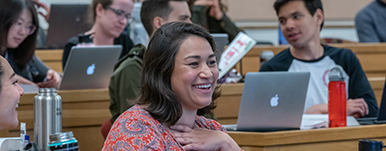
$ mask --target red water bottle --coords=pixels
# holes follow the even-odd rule
[[[343,73],[340,68],[336,67],[335,67],[331,69],[329,77],[330,82],[329,83],[329,92],[328,96],[329,100],[328,104],[329,122],[329,127],[346,127],[347,123],[346,114],[346,105],[347,101],[346,96],[346,88]]]

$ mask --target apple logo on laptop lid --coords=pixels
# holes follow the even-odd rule
[[[278,100],[279,100],[278,94],[275,95],[275,96],[271,98],[270,103],[271,107],[275,107],[279,104]]]
[[[87,75],[92,75],[94,72],[95,67],[95,63],[93,64],[88,67],[86,73],[87,71]]]

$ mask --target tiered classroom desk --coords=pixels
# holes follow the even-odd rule
[[[386,125],[374,125],[372,126],[366,126],[343,128],[326,129],[303,131],[292,131],[265,133],[259,133],[231,132],[229,133],[237,142],[241,146],[247,151],[252,150],[329,150],[355,150],[359,138],[377,138],[383,140],[386,136]],[[97,89],[95,90],[75,90],[59,91],[58,93],[62,96],[63,108],[62,114],[63,118],[63,131],[73,131],[81,150],[101,150],[104,141],[100,131],[101,124],[110,118],[109,105],[109,95],[107,89]],[[337,44],[332,46],[348,48],[352,50],[358,57],[374,91],[379,104],[384,84],[386,69],[386,44]],[[215,110],[215,114],[221,124],[236,124],[243,84],[224,84],[222,87],[222,96],[217,101],[217,107]],[[255,46],[242,60],[236,67],[240,71],[244,74],[251,71],[256,72],[259,70],[259,65],[260,61],[259,56],[262,51],[267,50],[271,50],[276,54],[289,46]],[[33,139],[33,102],[35,94],[25,94],[22,98],[17,109],[19,113],[19,121],[27,123],[27,132]],[[58,72],[62,72],[62,50],[37,50],[36,55],[51,68]],[[14,137],[19,136],[19,128],[8,130],[4,130],[0,131],[0,137],[10,136]]]
[[[263,133],[253,132],[228,132],[231,137],[237,142],[240,147],[246,151],[357,151],[359,139],[365,139],[378,140],[386,142],[386,123],[381,125],[376,125],[360,126],[352,127],[334,128],[330,128],[307,130],[299,130],[276,132],[267,132]]]

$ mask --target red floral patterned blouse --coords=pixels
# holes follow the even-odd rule
[[[177,142],[169,131],[146,111],[142,109],[139,105],[135,105],[128,110],[123,113],[119,117],[114,123],[104,144],[102,151],[124,151],[128,150],[133,151],[142,150],[146,151],[150,150],[159,151],[182,151],[184,150],[181,145]],[[217,122],[213,120],[205,118],[201,116],[196,116],[195,124],[199,127],[208,129],[213,130],[219,130],[225,132],[227,130]]]

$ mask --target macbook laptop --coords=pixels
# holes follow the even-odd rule
[[[268,131],[291,130],[300,129],[301,123],[310,75],[310,72],[250,72],[246,74],[239,112],[236,129],[238,131]]]
[[[212,36],[214,40],[216,45],[216,49],[215,54],[217,58],[218,63],[219,61],[224,50],[225,49],[223,48],[229,44],[228,35],[229,34],[221,33],[211,33],[211,37]]]
[[[379,124],[385,124],[386,122],[386,88],[386,80],[383,88],[383,92],[379,109],[378,108],[378,113],[377,117],[359,118],[357,120],[360,125],[364,125]]]
[[[93,89],[108,88],[111,76],[113,72],[114,66],[118,60],[122,49],[122,45],[110,45],[108,46],[80,47],[73,46],[71,51],[64,70],[61,84],[59,88],[60,90],[83,89]]]
[[[47,34],[47,38],[45,48],[50,49],[63,49],[65,45],[71,37],[75,36],[88,30],[88,26],[86,22],[87,16],[87,10],[88,4],[52,4],[51,7],[50,18],[48,22],[49,26]]]

